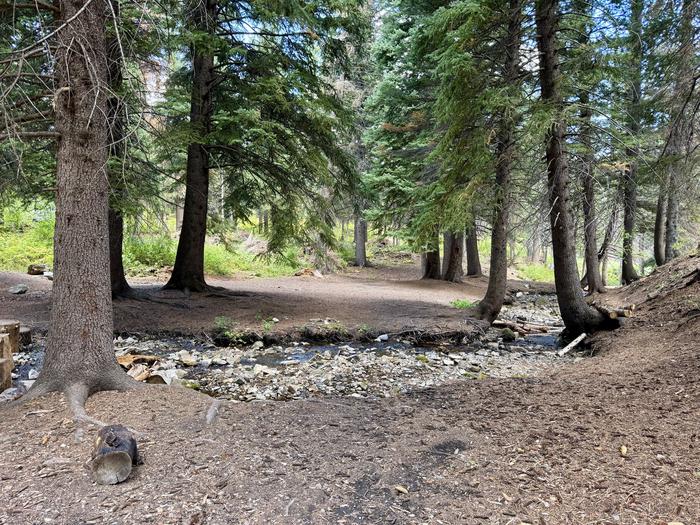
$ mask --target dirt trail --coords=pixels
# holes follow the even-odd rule
[[[700,523],[700,366],[699,337],[700,259],[684,259],[633,287],[608,294],[610,303],[642,302],[636,317],[616,332],[595,336],[596,356],[563,368],[550,377],[472,381],[381,400],[328,399],[308,401],[225,404],[217,423],[206,427],[203,419],[212,399],[186,390],[157,387],[128,394],[101,393],[88,401],[88,413],[104,421],[125,423],[146,435],[141,440],[145,463],[128,483],[108,488],[93,486],[81,463],[88,456],[92,433],[75,443],[76,431],[58,395],[2,412],[0,471],[0,523],[156,523],[161,524],[296,523],[606,524]]]
[[[472,325],[465,322],[467,315],[449,304],[456,299],[479,300],[486,291],[487,278],[467,278],[462,284],[419,279],[419,268],[415,265],[361,269],[353,268],[342,274],[318,277],[289,277],[262,279],[208,279],[209,284],[224,288],[223,292],[187,296],[179,292],[161,291],[162,282],[151,279],[134,279],[133,284],[138,291],[149,296],[151,300],[120,300],[115,302],[115,330],[152,333],[157,330],[192,334],[213,330],[217,318],[230,319],[237,329],[262,332],[265,319],[278,318],[279,322],[274,327],[274,331],[284,333],[312,324],[312,320],[330,318],[351,331],[359,329],[381,332],[415,328],[428,331],[470,330]],[[42,277],[0,271],[0,316],[20,319],[23,323],[40,330],[48,328],[51,282]],[[30,289],[25,295],[15,296],[7,292],[8,288],[19,283],[27,284]],[[525,285],[520,281],[512,281],[511,289],[521,289]]]

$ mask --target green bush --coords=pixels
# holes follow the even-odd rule
[[[50,266],[53,264],[53,237],[54,223],[53,219],[40,221],[35,223],[25,221],[18,213],[7,213],[7,210],[3,210],[3,227],[0,233],[0,269],[10,271],[25,271],[30,264],[46,264]]]
[[[457,299],[449,303],[454,307],[460,309],[468,309],[473,307],[476,303],[472,301],[465,299]]]
[[[517,269],[518,277],[522,279],[537,282],[554,282],[554,271],[544,264],[534,264],[524,264],[518,265]]]
[[[133,275],[141,275],[160,268],[173,265],[174,263],[176,251],[176,244],[174,240],[166,236],[160,236],[156,237],[130,238],[124,242],[124,265],[127,273]]]

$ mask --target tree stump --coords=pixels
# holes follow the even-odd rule
[[[98,437],[92,455],[90,466],[94,479],[98,484],[109,485],[117,484],[127,479],[131,473],[133,465],[137,465],[138,455],[136,440],[130,431],[122,425],[110,425],[102,428],[98,433]]]
[[[20,322],[17,320],[0,320],[0,334],[7,334],[9,337],[9,344],[12,353],[19,352],[20,334]]]
[[[0,392],[12,387],[12,376],[11,376],[14,365],[12,355],[12,349],[10,343],[10,336],[7,334],[0,334]]]

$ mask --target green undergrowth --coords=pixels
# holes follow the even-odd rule
[[[547,283],[554,282],[554,274],[553,269],[544,264],[532,263],[517,264],[517,273],[519,278],[524,280],[538,282],[545,282]]]
[[[6,219],[0,227],[0,270],[24,272],[30,264],[53,264],[53,237],[54,225],[53,220],[29,221],[10,221]],[[210,275],[223,276],[241,275],[265,277],[290,276],[305,264],[299,256],[300,251],[298,247],[292,247],[280,255],[258,256],[245,250],[242,245],[235,245],[234,249],[228,251],[223,245],[207,244],[205,248],[205,272]],[[145,235],[140,237],[125,237],[123,259],[127,276],[147,276],[174,264],[178,241],[166,235]]]
[[[468,309],[473,307],[477,304],[476,302],[465,299],[455,299],[457,300],[453,300],[450,304],[454,307],[460,309]]]

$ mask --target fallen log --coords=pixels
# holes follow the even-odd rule
[[[580,342],[584,340],[587,334],[586,333],[582,333],[576,338],[568,344],[568,345],[558,352],[558,355],[561,357],[565,355],[577,346]]]
[[[129,476],[133,467],[138,461],[137,443],[132,433],[125,427],[121,425],[110,425],[102,428],[98,433],[98,437],[89,463],[94,479],[98,484],[109,485],[117,484],[126,480]]]
[[[13,354],[19,351],[20,335],[20,322],[17,320],[0,320],[0,334],[7,334],[9,337],[9,345]]]
[[[535,333],[546,333],[549,331],[550,327],[543,325],[533,323],[512,321],[511,320],[497,319],[491,324],[495,328],[508,328],[522,335],[529,335]]]
[[[622,317],[632,317],[634,309],[634,305],[630,305],[633,307],[613,308],[605,305],[593,304],[592,306],[597,310],[610,319],[616,319]]]
[[[492,326],[495,328],[506,328],[518,333],[520,336],[528,335],[530,332],[523,327],[524,326],[513,321],[498,319],[493,321]]]
[[[0,334],[0,392],[12,387],[12,371],[14,367],[12,353],[12,349],[10,343],[10,339],[8,334]]]

